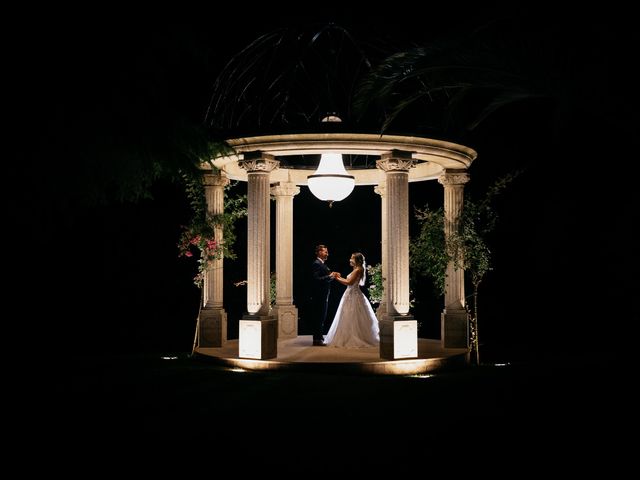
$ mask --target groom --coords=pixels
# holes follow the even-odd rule
[[[325,346],[323,335],[324,323],[326,319],[329,295],[330,291],[330,284],[334,279],[337,274],[330,271],[325,262],[328,257],[328,248],[324,245],[318,245],[315,249],[316,258],[312,265],[312,282],[311,305],[311,313],[313,333],[313,346]]]

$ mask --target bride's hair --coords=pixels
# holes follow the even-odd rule
[[[352,255],[357,266],[359,266],[363,268],[363,272],[362,277],[359,282],[359,285],[363,286],[365,284],[366,276],[366,265],[365,258],[363,254],[359,252],[354,252]]]

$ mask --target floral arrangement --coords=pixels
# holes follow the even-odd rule
[[[247,212],[246,203],[246,195],[231,197],[228,192],[237,182],[226,185],[224,193],[224,213],[214,215],[205,211],[207,210],[202,177],[193,178],[185,175],[185,188],[194,213],[190,226],[184,226],[178,243],[179,257],[191,258],[198,255],[198,272],[193,280],[197,287],[202,288],[206,272],[210,268],[213,261],[222,258],[236,258],[231,246],[235,243],[235,223],[237,219],[246,216]],[[221,227],[223,232],[223,239],[216,240],[214,234],[216,227]]]
[[[202,233],[199,228],[193,225],[189,227],[183,226],[184,231],[181,235],[178,245],[179,253],[179,257],[194,257],[194,248],[198,250],[199,255],[198,262],[198,272],[194,279],[194,284],[199,287],[203,285],[205,273],[215,259],[221,258],[223,250],[213,237],[213,233],[209,234]]]

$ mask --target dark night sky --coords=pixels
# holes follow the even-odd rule
[[[165,179],[151,185],[152,199],[117,203],[111,175],[124,173],[134,182],[151,157],[175,161],[170,133],[181,125],[202,123],[216,74],[234,53],[270,27],[304,23],[311,18],[297,15],[243,18],[237,31],[233,14],[210,20],[202,15],[183,21],[142,23],[135,21],[34,22],[15,39],[14,53],[22,72],[18,97],[24,107],[15,118],[21,147],[8,173],[12,184],[22,186],[9,198],[11,230],[30,232],[28,247],[18,233],[9,261],[20,270],[15,277],[15,293],[23,306],[37,300],[35,337],[51,346],[73,346],[74,352],[188,351],[191,345],[199,292],[190,283],[195,266],[177,258],[176,244],[180,225],[188,222],[189,208],[180,187]],[[465,139],[480,154],[472,167],[468,195],[479,195],[496,177],[524,166],[527,172],[497,202],[501,220],[494,240],[495,270],[490,273],[481,295],[484,340],[491,346],[515,356],[533,350],[552,353],[590,348],[616,349],[637,317],[637,307],[630,303],[633,272],[628,264],[638,243],[628,230],[637,217],[637,195],[629,172],[635,159],[630,145],[639,133],[631,115],[637,94],[636,83],[627,70],[635,57],[633,31],[621,13],[586,12],[570,19],[550,11],[531,11],[515,17],[552,44],[577,52],[568,68],[557,71],[567,89],[562,111],[548,109],[544,103],[513,106],[492,116]],[[330,210],[304,189],[295,202],[295,266],[296,304],[305,309],[304,273],[316,242],[329,244],[331,266],[346,273],[350,252],[361,249],[372,263],[379,261],[379,198],[370,187],[362,187]],[[497,18],[511,18],[513,11],[469,11],[459,20],[444,8],[437,15],[417,18],[409,13],[363,17],[358,12],[347,12],[334,19],[359,34],[391,38],[399,42],[430,40]],[[240,223],[237,262],[227,262],[226,306],[234,335],[246,292],[229,284],[245,277],[243,227]],[[419,311],[423,335],[438,335],[438,300],[423,286]],[[431,182],[411,185],[410,202],[416,206],[441,201],[441,186]],[[311,21],[333,20],[331,14],[319,13]],[[49,311],[64,319],[52,324]]]

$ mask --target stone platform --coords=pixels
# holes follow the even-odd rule
[[[442,348],[440,340],[418,338],[418,349],[419,355],[417,359],[388,360],[379,358],[379,347],[363,348],[341,348],[312,346],[312,336],[300,336],[278,341],[278,354],[276,358],[268,360],[242,359],[238,357],[238,340],[229,340],[223,348],[200,348],[196,350],[197,357],[234,368],[253,370],[290,370],[294,371],[352,373],[396,375],[422,374],[467,366],[469,359],[468,351],[464,349]]]

